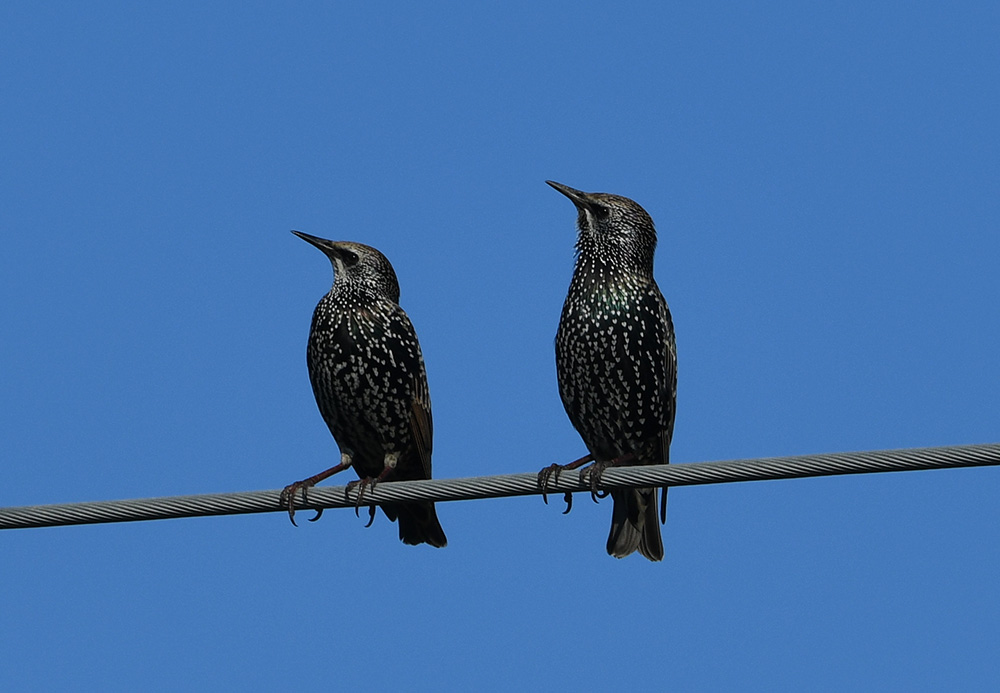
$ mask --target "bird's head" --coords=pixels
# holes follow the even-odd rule
[[[331,241],[293,230],[292,233],[318,248],[330,259],[334,269],[334,291],[349,290],[369,295],[388,298],[396,304],[399,300],[399,285],[394,269],[386,257],[377,249],[360,243],[344,241]]]
[[[621,261],[642,270],[652,271],[652,261],[656,245],[656,233],[651,217],[637,202],[625,197],[604,193],[587,193],[553,181],[545,181],[552,187],[570,199],[578,210],[578,232],[577,249],[581,255],[592,255],[610,261]]]

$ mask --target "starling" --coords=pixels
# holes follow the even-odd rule
[[[294,234],[321,250],[331,260],[334,270],[334,285],[315,308],[307,348],[307,362],[312,388],[321,414],[341,450],[341,464],[285,488],[281,496],[292,517],[295,494],[301,490],[305,499],[308,489],[320,481],[351,466],[362,480],[349,486],[359,486],[358,504],[365,490],[381,480],[418,480],[431,478],[432,418],[425,368],[416,334],[409,318],[399,305],[399,286],[394,270],[385,256],[374,248],[354,242],[333,242],[293,230]],[[391,521],[398,520],[400,540],[409,545],[425,543],[442,548],[447,542],[432,502],[383,504],[379,506]]]
[[[548,180],[548,184],[569,198],[578,209],[578,234],[575,268],[563,308],[555,343],[559,393],[569,418],[590,452],[590,456],[563,468],[571,468],[593,458],[594,464],[589,470],[592,488],[596,488],[602,470],[609,465],[667,464],[675,417],[676,389],[676,347],[670,311],[652,275],[656,236],[652,219],[642,207],[628,198],[604,193],[587,193]],[[606,552],[619,559],[637,550],[649,560],[660,561],[664,554],[656,510],[657,488],[611,490],[614,505],[611,529]],[[661,517],[665,521],[666,491],[664,487]],[[539,476],[544,486],[547,469]]]

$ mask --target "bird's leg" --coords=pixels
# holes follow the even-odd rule
[[[303,504],[308,505],[308,489],[320,482],[352,466],[352,459],[353,453],[349,451],[342,451],[341,462],[337,465],[306,479],[290,484],[283,489],[279,497],[279,504],[283,507],[287,507],[292,524],[297,526],[294,519],[295,510],[294,505],[296,494],[301,490]],[[318,509],[316,516],[309,521],[317,521],[321,516],[324,509]]]
[[[609,461],[596,461],[588,467],[580,472],[580,478],[582,482],[585,477],[589,475],[592,499],[596,504],[599,499],[607,497],[611,491],[598,489],[601,481],[601,477],[606,468],[616,466],[620,466],[626,464],[635,458],[634,454],[630,452],[622,455]]]
[[[376,485],[384,480],[394,472],[400,455],[396,452],[385,454],[384,463],[384,467],[381,473],[375,478],[370,480],[370,488],[373,492]]]
[[[593,456],[589,454],[579,459],[565,465],[561,465],[554,463],[542,469],[538,474],[538,485],[542,492],[543,502],[547,505],[547,488],[550,480],[556,482],[561,471],[575,469],[593,460]],[[566,492],[564,499],[567,504],[567,507],[563,514],[569,513],[572,506],[572,496],[571,492]]]

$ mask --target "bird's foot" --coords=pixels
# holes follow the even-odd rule
[[[575,469],[585,464],[593,459],[592,455],[588,455],[566,465],[552,464],[542,469],[538,474],[537,478],[539,487],[542,492],[543,502],[547,503],[547,489],[550,482],[553,483],[557,482],[560,474],[564,470],[570,470]],[[567,491],[564,495],[564,500],[567,505],[566,510],[562,514],[568,514],[572,507],[572,493]]]
[[[372,493],[379,482],[381,478],[366,477],[349,483],[345,488],[345,501],[349,499],[351,490],[357,488],[358,490],[355,502],[355,512],[357,517],[360,517],[359,510],[367,490]],[[366,527],[370,527],[374,521],[375,511],[375,505],[369,505],[369,521]]]
[[[308,505],[308,489],[316,484],[309,479],[298,481],[285,487],[282,491],[279,497],[279,505],[288,509],[289,518],[293,525],[298,526],[294,519],[295,511],[295,495],[301,491],[303,505]],[[318,508],[315,516],[309,520],[313,522],[319,519],[323,512],[323,508]]]
[[[308,489],[335,474],[351,466],[351,455],[344,453],[342,457],[342,462],[318,474],[286,486],[282,491],[279,497],[280,507],[287,507],[292,524],[297,526],[294,519],[295,507],[295,496],[301,489],[303,504],[308,504]],[[322,516],[323,508],[317,508],[317,514],[309,520],[314,523]]]
[[[598,503],[599,499],[607,497],[609,491],[600,489],[601,478],[605,469],[609,466],[611,466],[611,462],[603,461],[595,461],[593,464],[580,471],[580,479],[582,483],[589,478],[590,491],[593,502]]]
[[[537,477],[537,483],[542,492],[543,502],[547,505],[547,488],[550,481],[556,482],[564,466],[554,463],[539,471]]]
[[[580,471],[580,478],[582,482],[588,475],[592,499],[596,503],[601,499],[606,498],[611,492],[605,489],[600,489],[601,478],[605,470],[609,467],[626,465],[635,458],[634,454],[630,452],[608,461],[595,461],[592,465]]]

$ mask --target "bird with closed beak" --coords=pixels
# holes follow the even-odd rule
[[[333,288],[321,299],[314,312],[307,347],[307,363],[311,384],[320,413],[341,450],[341,462],[323,472],[286,486],[280,498],[294,524],[294,501],[299,491],[307,501],[308,488],[336,473],[353,466],[360,479],[348,487],[358,487],[358,505],[366,491],[382,480],[419,480],[431,478],[432,427],[431,406],[424,362],[416,334],[408,316],[399,305],[399,287],[395,271],[385,256],[373,247],[353,242],[335,242],[296,231],[292,232],[323,252],[334,266]],[[444,547],[447,541],[432,502],[386,503],[380,506],[387,517],[398,522],[399,536],[404,543]]]
[[[571,465],[553,465],[538,474],[543,491],[551,474],[593,460],[593,464],[580,473],[590,475],[591,488],[596,492],[604,468],[614,465],[668,464],[675,417],[676,391],[676,346],[671,314],[652,274],[657,237],[651,217],[632,199],[605,193],[587,193],[550,180],[546,183],[570,199],[576,207],[578,232],[575,267],[562,312],[555,341],[558,387],[565,411],[591,454]],[[650,561],[662,560],[664,552],[657,515],[657,488],[610,490],[614,505],[611,528],[606,547],[609,554],[620,559],[637,550]],[[660,515],[665,520],[667,488],[663,488]]]

